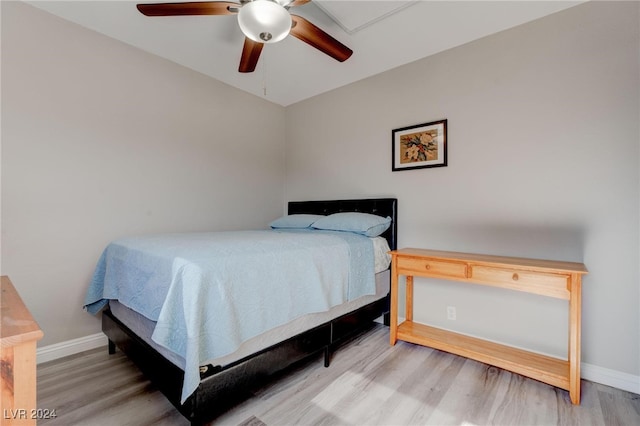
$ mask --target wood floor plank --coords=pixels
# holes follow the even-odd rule
[[[354,375],[366,374],[365,372],[372,369],[377,370],[376,366],[382,356],[391,349],[386,345],[371,345],[367,335],[363,335],[335,353],[330,368],[313,369],[304,382],[300,382],[295,394],[287,396],[287,405],[283,404],[274,405],[260,418],[269,424],[280,420],[286,424],[305,424],[316,423],[328,415],[325,407],[314,399],[321,398],[324,391],[336,381],[344,381],[345,372]],[[362,357],[360,353],[369,353],[371,357]],[[305,407],[301,410],[291,410],[291,407]],[[331,405],[330,401],[325,405]]]
[[[611,426],[627,425],[634,421],[638,424],[637,420],[640,416],[640,396],[629,393],[622,393],[614,391],[611,388],[598,385],[598,397],[602,411],[603,418],[606,425]]]
[[[185,425],[189,424],[162,395],[121,352],[110,356],[105,348],[85,352],[81,357],[76,356],[43,364],[38,366],[38,408],[56,409],[57,418],[40,420],[39,424],[62,425],[82,425],[86,424],[113,425],[139,425],[150,424]]]
[[[419,366],[409,373],[406,379],[393,395],[383,405],[378,408],[376,413],[369,416],[368,422],[382,424],[426,424],[426,422],[440,402],[465,362],[463,358],[419,346],[414,346],[418,351],[417,356],[421,357],[422,362]],[[402,345],[412,345],[403,342]],[[404,348],[400,351],[405,352]]]
[[[541,425],[558,424],[556,388],[516,374],[508,373],[504,375],[508,380],[508,387],[502,398],[497,400],[491,417],[496,423],[505,425],[514,424]],[[565,404],[570,405],[570,400],[566,399]],[[567,391],[559,391],[565,393]]]
[[[635,426],[640,424],[640,396],[628,392],[583,380],[581,406],[572,405],[567,392],[501,369],[436,350],[404,342],[389,346],[389,329],[380,325],[338,349],[334,354],[330,368],[324,367],[320,356],[296,366],[273,382],[255,390],[251,397],[217,418],[211,424],[252,426],[277,425],[485,425],[578,425]],[[111,356],[103,348],[38,365],[38,408],[56,410],[57,418],[38,422],[47,425],[189,425],[189,423],[120,351]]]

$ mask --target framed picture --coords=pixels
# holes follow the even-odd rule
[[[392,132],[392,171],[397,171],[424,168],[439,167],[447,166],[447,119],[395,129]]]

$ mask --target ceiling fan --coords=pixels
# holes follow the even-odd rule
[[[222,15],[232,15],[237,14],[239,26],[246,37],[240,61],[239,72],[244,73],[249,73],[254,71],[265,43],[275,43],[285,38],[289,33],[297,38],[337,60],[343,62],[353,54],[352,50],[301,16],[290,14],[289,8],[306,4],[312,0],[238,0],[240,3],[223,1],[141,4],[137,4],[137,9],[146,16]]]

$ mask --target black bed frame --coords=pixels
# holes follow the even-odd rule
[[[353,336],[373,325],[373,321],[383,315],[385,325],[389,323],[389,295],[386,297],[358,309],[240,360],[224,366],[208,366],[202,371],[200,384],[195,392],[181,405],[180,398],[184,374],[182,370],[160,354],[115,317],[108,308],[102,315],[102,329],[109,339],[109,353],[115,353],[116,347],[122,350],[183,415],[195,425],[209,421],[249,395],[256,386],[266,382],[277,373],[294,364],[320,352],[324,352],[324,364],[328,367],[333,349]],[[353,211],[371,213],[392,218],[391,226],[382,236],[387,239],[392,250],[397,249],[397,200],[393,198],[373,199],[288,202],[288,214],[330,214],[338,212]]]

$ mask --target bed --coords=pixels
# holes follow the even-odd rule
[[[333,350],[339,345],[371,326],[376,319],[382,317],[388,326],[390,273],[388,268],[376,273],[365,289],[357,287],[311,296],[303,294],[308,290],[296,290],[312,303],[309,313],[290,312],[291,318],[278,319],[273,327],[269,318],[250,321],[238,321],[251,332],[237,331],[244,337],[219,353],[209,352],[204,355],[206,344],[198,343],[195,350],[189,349],[195,334],[207,341],[216,333],[216,327],[227,320],[225,316],[215,317],[212,313],[222,313],[229,304],[206,305],[204,309],[190,307],[181,297],[174,306],[185,309],[178,316],[186,318],[187,327],[166,326],[163,317],[170,296],[162,294],[163,305],[160,313],[155,317],[159,307],[137,307],[135,301],[148,299],[143,290],[128,298],[122,297],[123,303],[105,295],[101,303],[93,308],[102,312],[102,329],[109,341],[109,353],[115,353],[116,347],[123,351],[192,424],[203,423],[213,418],[247,396],[255,386],[273,379],[274,375],[292,365],[319,353],[323,353],[325,366],[329,366]],[[337,213],[354,212],[370,214],[390,219],[387,230],[371,241],[383,239],[384,247],[393,250],[397,248],[397,200],[392,198],[316,201],[297,201],[288,203],[288,217],[302,217],[308,215],[328,216]],[[332,262],[342,255],[342,246],[337,246],[328,253],[319,255],[310,248],[304,248],[314,262]],[[279,269],[289,269],[288,265],[305,263],[287,261],[286,254],[270,255],[265,261],[274,263],[283,262],[287,264]],[[325,243],[336,243],[331,238],[354,238],[347,232],[334,232],[329,228]],[[300,282],[300,287],[305,289],[306,281],[317,281],[315,273],[309,272]],[[341,272],[331,270],[320,272],[322,276],[335,274],[344,278],[345,272],[339,267],[335,268]],[[361,253],[349,245],[350,258],[360,257]],[[183,267],[177,257],[173,261],[172,270]],[[358,282],[349,268],[349,283]],[[194,384],[193,362],[197,362],[197,377]],[[233,308],[229,315],[236,316],[242,306]],[[300,232],[295,241],[306,238],[308,233]],[[251,264],[263,274],[259,263],[252,260]],[[205,302],[208,296],[198,293],[197,299]],[[206,320],[197,315],[201,311],[206,312]],[[194,322],[198,328],[195,333],[189,324]],[[176,288],[175,284],[168,289],[168,295]],[[215,342],[217,348],[222,338],[216,337]],[[221,263],[217,268],[226,268],[227,263]],[[286,294],[285,299],[300,296]],[[255,273],[249,268],[245,268],[247,274]],[[123,277],[139,274],[135,271]],[[174,339],[179,340],[174,347],[172,343]],[[267,329],[255,331],[255,327]],[[245,301],[244,293],[239,299]],[[199,355],[193,360],[193,353]]]

